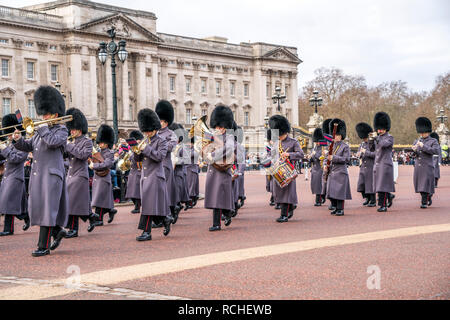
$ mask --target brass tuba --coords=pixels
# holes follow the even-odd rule
[[[191,139],[197,135],[198,138],[196,142],[195,140],[194,146],[194,150],[199,153],[200,157],[201,156],[203,148],[208,145],[212,143],[214,141],[213,137],[213,133],[206,124],[207,116],[208,115],[204,115],[198,120],[196,122],[191,128],[189,132],[188,137]]]
[[[147,145],[147,139],[148,141],[148,145],[150,142],[150,138],[146,137],[148,138],[143,139],[138,145],[131,147],[131,150],[125,153],[125,155],[118,161],[117,166],[122,173],[123,173],[130,170],[131,168],[131,157],[134,153],[138,155],[142,152],[142,151]]]

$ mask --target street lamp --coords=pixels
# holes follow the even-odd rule
[[[441,115],[437,116],[437,120],[440,121],[441,125],[442,124],[447,121],[448,117],[443,113],[445,112],[443,108],[441,108],[440,110],[440,114]]]
[[[310,105],[311,107],[315,107],[315,112],[317,115],[317,108],[318,106],[322,106],[323,99],[320,97],[318,97],[318,93],[320,93],[317,90],[313,91],[313,93],[314,96],[308,101],[310,101]]]
[[[265,122],[264,127],[267,128],[269,124],[269,118],[267,114],[264,118],[264,124]]]
[[[65,96],[64,92],[61,91],[61,85],[58,80],[55,84],[55,88],[60,92],[62,97],[63,97],[64,100],[66,96]]]
[[[275,95],[272,96],[273,103],[276,104],[278,103],[277,110],[279,112],[281,112],[281,104],[285,103],[286,96],[285,95],[281,95],[281,88],[277,86],[275,90]]]
[[[111,27],[107,32],[111,40],[107,45],[105,42],[100,42],[99,47],[98,57],[103,66],[107,60],[108,54],[111,58],[112,85],[113,103],[113,127],[115,134],[115,143],[117,143],[118,137],[118,123],[117,106],[116,83],[116,77],[115,66],[116,68],[115,56],[117,55],[120,61],[124,63],[128,56],[128,53],[125,48],[126,46],[126,40],[120,40],[117,45],[114,41],[116,35],[115,28]]]

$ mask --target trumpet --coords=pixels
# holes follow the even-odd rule
[[[26,132],[30,138],[33,136],[35,131],[35,127],[44,124],[48,124],[52,125],[60,123],[64,123],[69,122],[73,120],[73,116],[71,115],[67,115],[69,116],[65,116],[52,119],[45,120],[34,122],[31,118],[25,117],[23,120],[22,124],[21,124],[24,129],[18,132]],[[16,128],[21,125],[13,125],[15,126],[4,127],[6,128],[0,128],[0,130],[2,130],[10,128]],[[10,135],[11,134],[3,134],[5,135],[0,135],[0,138]]]
[[[374,140],[378,135],[379,134],[375,131],[374,131],[370,133],[369,134],[369,140]]]

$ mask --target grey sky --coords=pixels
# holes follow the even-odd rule
[[[376,85],[386,81],[402,80],[407,82],[409,87],[416,91],[429,90],[433,88],[436,76],[450,71],[450,0],[341,0],[337,1],[325,0],[280,0],[275,1],[247,0],[193,0],[189,1],[173,0],[154,1],[142,0],[98,0],[97,2],[154,12],[158,18],[156,31],[200,38],[214,35],[227,37],[231,43],[247,42],[265,42],[298,47],[299,57],[304,61],[299,67],[299,88],[303,87],[306,82],[314,78],[314,70],[323,67],[338,67],[348,74],[364,76],[369,85]],[[45,2],[33,0],[13,0],[15,7]],[[8,1],[0,0],[3,5],[10,5]]]

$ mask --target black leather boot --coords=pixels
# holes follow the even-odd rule
[[[67,231],[67,233],[65,237],[66,239],[78,237],[78,231],[76,230],[71,230]]]
[[[28,230],[30,226],[30,219],[27,213],[24,217],[24,224],[22,228],[24,232],[25,231]]]
[[[67,236],[67,232],[63,229],[62,229],[58,231],[58,232],[54,238],[55,239],[51,245],[50,248],[50,250],[55,250],[60,244],[62,239],[66,237]]]
[[[38,249],[33,252],[32,251],[32,256],[34,257],[38,257],[48,255],[50,254],[50,250],[48,249],[44,249],[38,248]]]
[[[152,240],[152,237],[150,232],[146,232],[144,231],[141,235],[141,236],[136,237],[136,240],[139,241],[148,241]]]
[[[163,222],[164,226],[164,228],[163,235],[166,236],[170,233],[171,227],[171,220],[169,218],[165,217]]]

